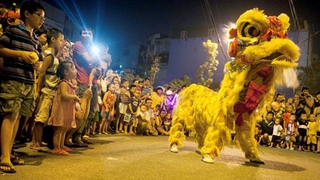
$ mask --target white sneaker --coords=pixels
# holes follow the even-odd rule
[[[206,155],[203,155],[201,159],[203,162],[210,163],[214,163],[214,161],[212,157],[208,154],[204,154]]]
[[[171,147],[170,151],[174,153],[178,153],[178,148],[176,144],[173,144]]]

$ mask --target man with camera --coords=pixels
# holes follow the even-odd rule
[[[295,99],[296,113],[297,117],[300,117],[301,112],[304,110],[307,114],[308,118],[310,114],[311,114],[314,103],[314,98],[310,95],[308,87],[302,87],[301,92],[295,95]]]

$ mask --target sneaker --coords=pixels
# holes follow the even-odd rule
[[[176,144],[173,144],[171,147],[170,151],[174,153],[178,153],[178,148]]]
[[[291,149],[290,147],[290,150],[294,150],[293,146]]]
[[[203,162],[210,163],[214,163],[214,161],[212,157],[208,154],[204,154],[201,159]]]
[[[88,139],[90,137],[88,135],[84,135],[83,138]]]
[[[92,144],[94,143],[86,139],[82,139],[82,143],[83,142],[87,144]]]

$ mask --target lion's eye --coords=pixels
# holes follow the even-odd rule
[[[260,36],[261,31],[255,27],[251,25],[251,24],[247,22],[248,23],[245,23],[242,29],[241,35],[244,37],[251,37],[251,38]]]
[[[251,37],[255,37],[259,36],[260,33],[261,32],[254,27],[251,27],[248,29],[248,33]]]

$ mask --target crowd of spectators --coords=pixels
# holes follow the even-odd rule
[[[3,6],[0,7],[1,17],[0,60],[0,78],[1,150],[0,168],[3,173],[16,173],[14,165],[24,164],[24,160],[19,158],[13,150],[13,145],[27,143],[31,149],[56,155],[65,156],[69,155],[73,148],[87,148],[91,143],[88,136],[115,133],[127,135],[169,135],[171,123],[171,115],[177,96],[177,91],[169,88],[165,89],[161,86],[154,88],[150,85],[150,78],[136,79],[131,83],[109,68],[112,61],[111,56],[108,52],[109,48],[105,43],[100,45],[100,51],[93,51],[93,31],[86,27],[80,30],[80,40],[73,43],[64,38],[64,33],[55,28],[47,29],[43,26],[45,19],[45,10],[41,4],[31,1],[27,1],[22,4],[21,8],[8,9]]]
[[[283,148],[290,150],[307,151],[311,151],[316,153],[320,153],[320,107],[319,103],[320,97],[320,92],[317,92],[314,96],[309,93],[308,87],[302,87],[301,91],[295,94],[295,96],[286,100],[285,95],[281,93],[277,93],[274,97],[274,101],[270,104],[266,105],[267,114],[263,118],[261,122],[256,125],[256,137],[258,144],[270,147]]]
[[[48,152],[55,155],[66,156],[76,147],[87,148],[92,143],[88,137],[105,134],[142,135],[148,136],[169,135],[172,112],[177,99],[177,94],[185,88],[177,89],[160,86],[153,88],[149,78],[137,79],[130,82],[109,68],[112,61],[108,45],[102,44],[99,52],[92,51],[93,43],[93,31],[89,28],[84,28],[80,30],[81,39],[74,43],[64,38],[63,32],[55,28],[45,29],[43,25],[45,18],[45,9],[38,3],[31,1],[27,1],[20,8],[8,9],[0,7],[1,16],[0,59],[0,80],[1,148],[1,155],[0,170],[6,173],[16,173],[14,165],[25,164],[13,150],[13,144],[30,142],[30,148],[41,152]],[[320,92],[313,97],[305,87],[293,98],[289,98],[286,102],[284,94],[277,94],[271,104],[266,106],[267,113],[256,127],[256,139],[259,144],[272,147],[320,152],[319,139],[320,125],[319,121],[320,107]]]

